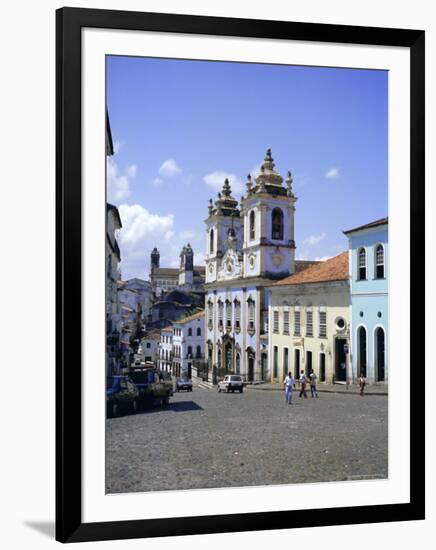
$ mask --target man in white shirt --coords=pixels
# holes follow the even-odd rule
[[[295,381],[293,377],[291,372],[289,372],[285,379],[284,383],[285,387],[285,396],[287,404],[292,404],[292,394]]]

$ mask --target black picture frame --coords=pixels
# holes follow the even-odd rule
[[[61,8],[56,12],[56,129],[57,229],[56,294],[57,300],[56,461],[56,540],[63,542],[73,542],[229,532],[347,524],[372,523],[424,519],[425,458],[424,419],[425,404],[420,379],[412,369],[424,365],[423,325],[425,297],[423,268],[425,248],[424,190],[425,86],[424,77],[425,31],[414,30],[212,17],[71,8]],[[253,513],[90,523],[82,523],[82,469],[81,410],[80,393],[75,390],[82,383],[80,371],[82,349],[80,335],[82,313],[81,146],[81,29],[85,27],[277,39],[406,47],[410,49],[411,74],[410,81],[411,133],[410,137],[411,247],[411,319],[420,318],[420,323],[410,323],[410,348],[414,350],[410,363],[410,458],[410,503],[321,509]]]

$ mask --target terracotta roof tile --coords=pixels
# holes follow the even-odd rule
[[[321,282],[345,280],[348,280],[349,275],[348,262],[348,252],[346,251],[326,261],[324,261],[313,265],[303,270],[283,279],[271,286],[279,286]]]

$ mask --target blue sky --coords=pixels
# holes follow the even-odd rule
[[[347,248],[347,241],[341,231],[387,215],[388,72],[383,71],[119,57],[107,57],[107,102],[116,153],[108,161],[108,200],[118,206],[124,227],[118,236],[121,250],[123,279],[134,277],[148,278],[149,254],[155,245],[161,250],[161,266],[177,266],[179,249],[188,242],[193,246],[197,265],[202,263],[205,249],[204,225],[209,197],[214,198],[227,175],[237,198],[243,193],[247,174],[256,172],[264,158],[266,149],[270,146],[279,172],[284,176],[288,169],[292,170],[296,195],[295,234],[298,258],[322,258],[335,255]]]

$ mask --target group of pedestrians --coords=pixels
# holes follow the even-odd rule
[[[312,369],[307,380],[307,377],[302,369],[299,377],[300,387],[299,398],[307,398],[306,386],[308,381],[309,381],[310,385],[311,397],[314,398],[314,397],[318,398],[318,394],[316,385],[317,383],[317,376]],[[292,404],[293,392],[296,382],[290,371],[285,379],[284,383],[285,387],[285,396],[287,404]]]

